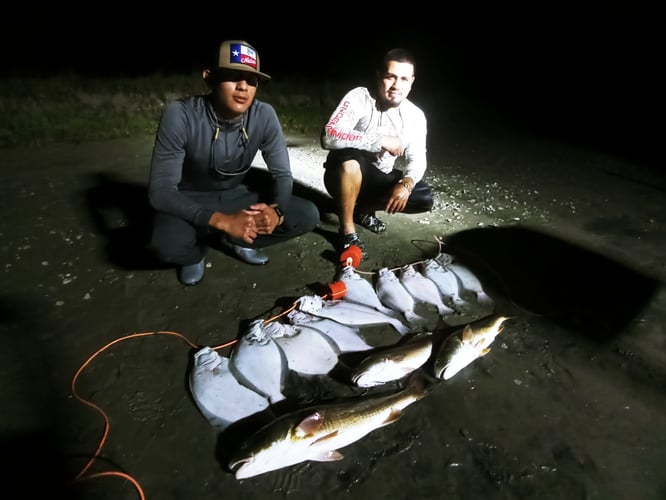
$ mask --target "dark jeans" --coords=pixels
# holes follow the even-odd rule
[[[375,167],[373,163],[376,158],[376,154],[350,148],[345,149],[329,151],[325,164],[324,183],[327,190],[334,200],[339,200],[340,183],[338,170],[343,162],[354,159],[359,162],[362,174],[362,182],[356,205],[360,212],[373,212],[377,210],[383,210],[396,184],[403,176],[402,171],[395,169],[388,173],[384,173]],[[433,188],[423,180],[419,180],[415,185],[406,205],[404,212],[411,214],[431,211],[434,204]]]
[[[151,248],[157,258],[163,262],[180,266],[189,265],[199,262],[206,255],[209,246],[220,246],[219,242],[224,233],[211,228],[198,228],[183,219],[165,213],[155,213],[151,242]],[[284,222],[271,234],[257,236],[251,246],[242,240],[229,238],[230,242],[247,247],[262,248],[277,244],[299,236],[313,230],[319,222],[320,215],[316,205],[308,200],[293,195],[288,206],[282,208],[285,214]],[[259,201],[259,194],[249,190],[244,184],[230,190],[222,192],[190,192],[189,195],[200,204],[222,213],[231,214],[236,213]]]

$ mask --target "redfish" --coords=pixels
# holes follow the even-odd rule
[[[374,430],[389,425],[398,421],[406,408],[428,394],[422,378],[415,377],[418,372],[411,377],[409,386],[393,394],[378,396],[355,397],[339,402],[322,404],[302,409],[283,415],[261,428],[248,438],[234,453],[228,463],[229,470],[234,471],[236,479],[248,478],[306,461],[316,461],[323,462],[340,460],[344,458],[339,450],[361,439]]]
[[[478,358],[487,355],[490,351],[490,346],[497,336],[503,329],[503,324],[510,317],[499,315],[492,315],[466,325],[462,328],[457,330],[447,337],[440,345],[437,351],[434,363],[434,373],[437,378],[447,380]]]

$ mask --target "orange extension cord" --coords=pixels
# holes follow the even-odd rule
[[[193,348],[199,347],[191,342],[184,336],[178,332],[164,331],[136,333],[119,338],[109,343],[94,353],[76,372],[72,380],[71,387],[73,395],[80,401],[86,405],[94,409],[101,414],[104,420],[105,424],[104,432],[97,449],[91,458],[78,474],[73,478],[72,483],[101,477],[112,476],[117,476],[125,479],[131,482],[137,490],[142,500],[145,500],[145,495],[139,483],[132,477],[125,473],[117,471],[111,471],[96,473],[85,475],[88,470],[99,456],[109,434],[110,426],[108,417],[104,411],[98,406],[92,402],[80,396],[76,389],[76,383],[83,370],[100,354],[112,346],[120,342],[146,336],[159,335],[170,335],[177,336]],[[214,349],[220,349],[231,345],[236,342],[235,340],[215,347]]]
[[[142,500],[145,500],[145,495],[138,481],[128,474],[118,471],[110,471],[87,474],[86,473],[99,457],[109,434],[110,428],[110,423],[105,411],[92,402],[79,395],[76,389],[76,382],[83,371],[96,357],[109,348],[120,342],[153,335],[170,335],[178,337],[192,348],[197,349],[202,347],[193,343],[180,333],[171,331],[155,331],[153,332],[146,332],[134,333],[117,339],[109,343],[94,353],[81,366],[76,372],[72,380],[71,387],[72,392],[75,397],[84,404],[94,409],[101,415],[105,422],[104,431],[97,449],[93,455],[82,469],[70,482],[74,483],[101,477],[116,476],[125,479],[133,484]],[[285,315],[295,308],[297,304],[295,302],[291,307],[277,315],[264,321],[266,323],[274,321]],[[231,346],[237,342],[236,339],[211,348],[214,350],[222,349]],[[323,295],[323,299],[335,298],[339,297],[340,291]]]
[[[152,332],[143,332],[131,334],[114,340],[94,353],[77,371],[74,376],[71,385],[72,393],[81,402],[94,409],[102,415],[105,423],[105,429],[98,448],[84,467],[71,481],[73,483],[101,477],[114,476],[120,477],[129,481],[134,485],[140,496],[141,500],[145,500],[145,495],[138,481],[126,473],[115,471],[102,472],[85,475],[100,454],[109,434],[110,426],[109,420],[105,412],[98,406],[92,402],[85,399],[78,394],[76,388],[76,381],[84,369],[100,354],[112,346],[120,342],[137,338],[155,335],[170,335],[178,337],[192,348],[197,349],[202,347],[191,342],[183,335],[177,332],[167,331],[156,331]],[[346,293],[345,283],[338,282],[329,283],[329,292],[320,296],[325,300],[337,300],[343,298]],[[287,314],[297,306],[296,301],[291,307],[277,315],[263,321],[267,323],[274,321]],[[360,262],[360,257],[356,255],[351,256],[340,265],[352,265],[356,268]],[[211,348],[215,350],[222,349],[232,345],[238,341],[236,339]],[[436,238],[440,246],[440,251],[443,243],[440,239]]]

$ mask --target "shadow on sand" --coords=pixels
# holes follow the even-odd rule
[[[659,286],[659,282],[628,267],[590,250],[536,230],[523,227],[468,229],[445,238],[444,251],[456,256],[457,261],[465,264],[481,281],[487,290],[500,305],[503,300],[508,311],[512,308],[538,315],[599,341],[606,340],[620,333],[649,301]]]
[[[89,186],[82,196],[95,233],[106,238],[105,251],[109,262],[121,268],[129,270],[143,270],[164,269],[171,267],[156,261],[148,247],[152,224],[153,210],[149,203],[147,185],[124,180],[108,172],[99,172],[90,177]],[[332,212],[331,199],[318,191],[295,181],[293,190],[294,194],[313,201],[323,214]],[[251,189],[260,192],[264,196],[269,197],[270,175],[265,169],[251,168],[245,181]]]
[[[88,187],[84,193],[84,200],[90,220],[97,235],[106,238],[105,252],[109,262],[121,268],[129,270],[145,270],[166,268],[153,257],[148,248],[153,212],[148,201],[148,193],[146,185],[126,181],[110,173],[98,172],[91,177]]]

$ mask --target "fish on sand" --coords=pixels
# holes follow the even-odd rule
[[[288,363],[284,353],[271,336],[266,331],[266,323],[260,319],[252,322],[247,331],[234,346],[230,355],[229,369],[234,376],[241,384],[265,397],[273,404],[284,399],[283,389],[288,371]]]
[[[436,283],[431,280],[418,271],[413,264],[407,264],[401,268],[399,279],[402,284],[413,297],[418,301],[430,304],[436,307],[440,316],[445,317],[455,313],[455,310],[449,307],[443,302],[441,293]]]
[[[460,286],[458,278],[448,267],[442,265],[440,261],[436,258],[429,258],[421,264],[422,274],[434,282],[437,286],[442,296],[447,300],[451,302],[455,309],[461,309],[467,305],[460,295]]]
[[[228,463],[229,470],[234,472],[236,479],[244,479],[293,465],[305,461],[315,461],[324,462],[341,460],[345,457],[339,450],[361,439],[371,432],[398,421],[406,408],[428,394],[422,379],[417,371],[404,389],[388,395],[355,397],[340,401],[312,406],[280,416],[254,433],[235,450]]]
[[[326,300],[318,296],[310,296],[306,295],[299,298],[296,303],[299,310],[319,317],[331,319],[338,322],[349,326],[356,327],[383,325],[388,324],[392,326],[403,336],[411,332],[410,328],[404,324],[397,318],[387,315],[367,305],[354,303],[341,300]]]
[[[339,279],[345,284],[346,292],[344,296],[344,300],[361,304],[367,305],[374,308],[383,313],[393,317],[398,317],[400,313],[382,304],[378,297],[374,287],[370,281],[364,278],[357,272],[353,266],[345,266],[341,271]]]
[[[338,322],[331,319],[318,317],[304,312],[297,309],[294,309],[287,314],[288,321],[294,325],[301,329],[308,328],[314,329],[329,338],[335,345],[339,353],[362,351],[373,348],[370,344],[366,343],[360,334],[360,329],[357,327],[351,327]]]
[[[419,368],[429,359],[432,352],[432,333],[427,332],[415,336],[403,342],[378,348],[363,358],[351,370],[350,379],[356,386],[364,388],[373,387],[403,378]]]
[[[478,277],[473,273],[469,267],[457,262],[452,262],[448,267],[457,277],[459,279],[460,287],[465,291],[473,293],[480,304],[493,305],[494,303],[493,299],[486,293]]]
[[[411,325],[413,329],[424,328],[427,324],[427,320],[415,312],[416,302],[413,297],[400,281],[396,273],[387,267],[382,267],[377,273],[375,287],[378,297],[383,304],[388,307],[403,314],[407,322]]]
[[[298,373],[306,375],[326,375],[338,362],[339,349],[331,339],[317,330],[310,328],[303,328],[278,321],[274,321],[263,325],[264,331],[271,336],[284,353],[289,368]]]
[[[189,382],[190,391],[197,406],[201,412],[212,425],[218,429],[222,430],[237,421],[264,410],[269,407],[269,401],[261,395],[239,383],[229,369],[229,359],[221,355],[207,345],[194,354],[194,367],[190,375]]]
[[[503,329],[503,324],[509,317],[495,314],[468,324],[452,333],[442,342],[437,350],[434,363],[434,374],[437,378],[447,380],[478,358],[484,356],[490,352],[490,346],[497,336]]]

